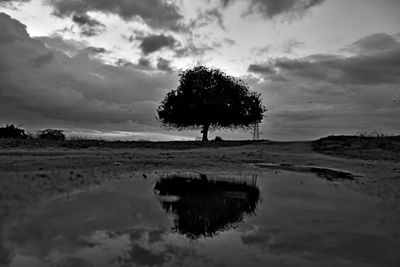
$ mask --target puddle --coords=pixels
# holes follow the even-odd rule
[[[158,196],[163,208],[167,213],[176,215],[175,216],[173,229],[177,232],[190,238],[195,239],[214,236],[221,232],[235,227],[238,223],[242,222],[245,216],[253,215],[259,202],[260,192],[253,177],[247,181],[243,178],[238,181],[232,182],[232,180],[217,178],[209,179],[206,175],[202,175],[198,178],[193,178],[183,177],[179,175],[171,175],[158,180],[154,187],[154,191]]]
[[[302,172],[315,173],[316,175],[329,181],[346,180],[355,180],[356,177],[360,176],[343,170],[342,170],[317,166],[302,165],[286,164],[263,163],[259,163],[257,164],[253,164],[254,166],[263,168],[284,170],[298,172]]]
[[[153,176],[142,179],[116,181],[91,190],[53,199],[40,204],[27,215],[4,227],[0,248],[0,266],[23,267],[72,267],[89,266],[102,267],[117,266],[121,267],[140,266],[362,266],[400,266],[400,217],[382,206],[379,199],[356,192],[340,184],[336,186],[325,180],[316,178],[316,173],[282,171],[255,176],[219,174],[173,174],[162,177]]]

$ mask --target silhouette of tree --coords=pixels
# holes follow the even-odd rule
[[[37,137],[40,139],[53,140],[58,141],[62,141],[66,139],[66,137],[62,130],[48,129],[44,130],[37,133]]]
[[[234,129],[251,127],[252,124],[261,122],[266,109],[262,104],[260,94],[254,92],[250,92],[248,87],[242,80],[238,80],[217,69],[210,69],[203,66],[199,66],[179,73],[180,83],[177,89],[171,91],[167,94],[157,110],[159,119],[164,126],[180,130],[185,129],[202,129],[203,141],[208,141],[208,131],[218,129],[225,128]]]
[[[5,127],[1,127],[0,130],[0,138],[10,138],[21,139],[25,139],[29,136],[26,135],[24,130],[14,126],[15,125],[6,125]]]

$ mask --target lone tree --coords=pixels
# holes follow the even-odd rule
[[[260,94],[254,92],[250,92],[248,87],[242,80],[238,80],[217,69],[210,69],[203,66],[199,66],[179,73],[180,83],[177,89],[171,91],[167,94],[157,110],[159,119],[163,125],[180,130],[187,129],[201,129],[203,142],[208,140],[208,131],[218,129],[226,128],[230,129],[245,128],[251,127],[254,123],[258,123],[262,121],[263,115],[266,110],[262,103]]]

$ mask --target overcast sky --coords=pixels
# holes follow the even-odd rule
[[[313,139],[331,134],[354,134],[365,131],[379,131],[389,134],[400,134],[400,0],[390,0],[168,0],[0,0],[0,121],[1,125],[14,123],[32,131],[45,128],[61,128],[74,135],[110,136],[117,138],[176,140],[200,136],[200,132],[184,131],[166,131],[155,118],[157,107],[166,93],[178,86],[178,74],[181,70],[201,64],[222,69],[228,74],[245,80],[253,91],[261,92],[265,107],[269,110],[260,130],[262,139],[295,140]],[[218,135],[224,138],[251,139],[251,133],[244,131],[211,133],[211,138]]]

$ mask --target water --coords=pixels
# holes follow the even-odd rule
[[[64,195],[42,202],[25,216],[7,225],[4,230],[0,266],[31,267],[130,266],[400,266],[400,220],[398,215],[382,206],[380,200],[352,190],[340,183],[317,178],[314,173],[278,172],[266,172],[250,179],[236,179],[237,176],[217,175],[193,177],[189,179],[174,179],[174,174],[162,178],[155,176],[113,182],[90,190]],[[228,177],[235,178],[233,183],[229,182]]]

